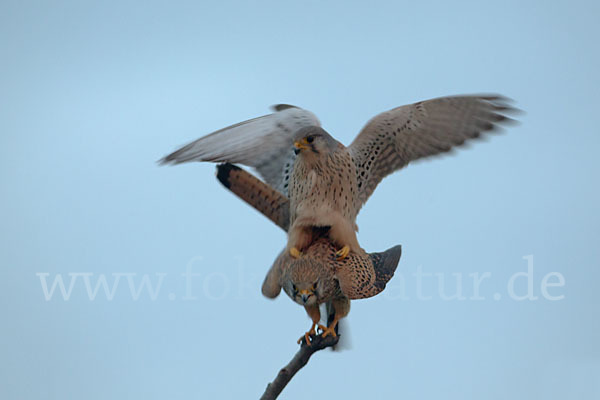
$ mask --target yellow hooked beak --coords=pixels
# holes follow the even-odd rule
[[[303,141],[296,141],[294,144],[295,148],[299,150],[305,149],[309,149],[309,146],[307,146],[306,139],[301,140]]]
[[[298,292],[303,303],[306,303],[311,295],[313,295],[313,293],[309,290],[301,290]]]

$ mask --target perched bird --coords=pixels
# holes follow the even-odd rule
[[[371,119],[347,148],[321,128],[317,118],[309,111],[290,105],[274,105],[274,113],[233,125],[196,140],[164,158],[161,162],[174,164],[192,161],[204,161],[237,163],[253,167],[267,183],[290,199],[288,239],[287,249],[292,256],[297,258],[315,238],[314,227],[327,227],[329,238],[338,245],[337,257],[343,259],[351,252],[362,253],[356,237],[356,215],[382,179],[412,161],[446,152],[497,127],[501,122],[511,120],[505,115],[515,110],[508,103],[508,99],[498,95],[443,97],[403,106],[384,112]]]
[[[312,326],[299,340],[304,339],[310,346],[310,336],[316,334],[316,327],[320,328],[324,337],[331,335],[336,336],[336,328],[339,320],[347,315],[350,309],[350,300],[372,297],[382,291],[395,272],[401,255],[401,246],[395,246],[383,252],[366,254],[350,252],[347,258],[340,259],[336,256],[337,248],[327,234],[327,229],[316,229],[313,233],[316,238],[307,248],[301,258],[293,258],[285,248],[277,258],[267,274],[262,287],[262,294],[270,299],[278,296],[282,288],[293,301],[304,307],[312,322]],[[242,169],[230,164],[222,164],[217,167],[217,177],[224,186],[285,230],[289,227],[289,213],[290,201],[282,194]],[[330,312],[328,327],[320,324],[321,316],[319,306],[324,303]]]
[[[277,296],[282,288],[293,301],[304,307],[312,322],[311,329],[303,336],[309,344],[309,336],[314,335],[316,326],[323,330],[323,337],[330,335],[336,336],[336,326],[340,319],[345,317],[350,312],[350,300],[368,298],[381,292],[393,275],[401,255],[401,246],[396,246],[380,253],[361,254],[351,252],[345,259],[339,259],[336,255],[337,249],[329,238],[319,236],[306,250],[302,257],[294,258],[285,249],[278,257],[267,275],[263,284],[262,291],[266,297],[273,298]],[[333,311],[333,319],[327,327],[319,324],[321,318],[319,305],[324,303],[329,304],[329,308]]]

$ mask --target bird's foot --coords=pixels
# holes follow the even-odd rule
[[[304,338],[307,345],[310,346],[311,342],[310,337],[316,335],[316,332],[315,327],[318,325],[313,323],[311,329],[298,339],[297,343],[300,344]],[[321,330],[325,331],[327,328],[324,326],[319,324],[318,327]]]
[[[348,245],[344,245],[342,248],[335,253],[336,257],[337,260],[339,261],[344,259],[348,256],[350,252],[350,248]]]
[[[302,253],[295,247],[291,247],[289,251],[290,256],[297,259],[301,257]]]
[[[329,327],[319,326],[320,329],[322,329],[322,337],[324,338],[331,334],[332,337],[336,337],[337,335],[335,331],[335,326],[338,324],[331,324]]]

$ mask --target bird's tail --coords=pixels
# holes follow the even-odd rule
[[[289,199],[282,194],[248,172],[232,164],[225,163],[217,166],[217,178],[225,187],[276,224],[286,232],[289,224]]]

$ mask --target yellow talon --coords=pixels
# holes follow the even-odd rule
[[[307,345],[309,346],[311,345],[310,336],[312,336],[316,334],[315,328],[316,324],[314,322],[311,328],[311,329],[298,339],[297,343],[300,344],[302,341],[302,339],[305,339]],[[326,328],[321,325],[318,325],[319,329]]]
[[[336,257],[338,261],[341,260],[345,259],[348,256],[350,252],[350,248],[348,245],[344,245],[341,249],[336,252]]]
[[[336,337],[337,335],[335,331],[335,325],[337,325],[338,324],[333,324],[328,327],[322,327],[323,332],[322,333],[322,337],[324,338],[328,336],[328,335],[332,335],[332,337]],[[320,327],[321,329],[321,326]]]
[[[300,258],[302,253],[295,247],[291,247],[289,251],[290,256],[297,259],[298,258]]]
[[[297,344],[301,344],[302,340],[305,339],[307,345],[309,346],[311,345],[310,338],[311,334],[310,332],[311,331],[307,332],[297,340]],[[312,333],[313,335],[314,333],[314,332]]]

